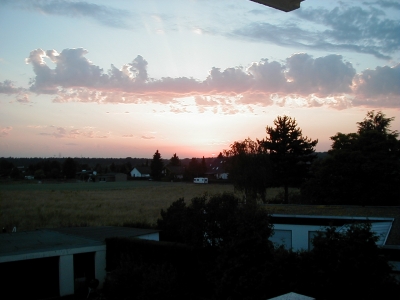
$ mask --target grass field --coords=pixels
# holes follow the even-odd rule
[[[172,202],[182,197],[189,202],[193,197],[201,196],[205,193],[214,194],[225,192],[235,192],[232,184],[208,184],[204,185],[189,183],[137,181],[129,181],[127,182],[88,183],[50,183],[4,184],[0,185],[0,226],[5,227],[8,232],[15,226],[18,231],[25,230],[33,230],[39,228],[51,228],[65,226],[81,226],[114,225],[120,226],[130,223],[140,223],[155,224],[160,215],[161,209],[167,209]],[[235,193],[241,198],[241,193]],[[273,192],[270,196],[278,194]]]
[[[207,193],[211,195],[226,192],[235,192],[232,184],[205,184],[181,183],[146,181],[129,181],[127,182],[88,183],[22,183],[0,184],[0,226],[10,232],[14,226],[20,231],[34,230],[38,228],[51,228],[69,226],[89,226],[112,225],[119,226],[136,223],[143,223],[154,225],[159,217],[161,209],[167,209],[171,203],[182,197],[189,203],[192,198],[203,195]],[[264,206],[270,213],[281,214],[294,214],[317,215],[393,217],[397,218],[392,227],[398,228],[396,232],[400,233],[400,207],[366,207],[344,206],[306,205],[285,205],[273,204]],[[273,188],[267,190],[267,199],[271,199],[277,196],[283,189]],[[242,193],[235,193],[238,197],[242,197]],[[396,235],[393,239],[398,240],[400,236]]]

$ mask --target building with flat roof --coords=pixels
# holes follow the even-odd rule
[[[75,294],[81,290],[87,293],[89,280],[97,280],[101,289],[106,276],[106,249],[105,238],[120,237],[159,240],[159,234],[158,230],[105,226],[103,227],[74,227],[51,229],[44,229],[28,232],[16,232],[0,234],[0,281],[2,285],[2,291],[4,295],[12,295],[17,299],[44,299]]]

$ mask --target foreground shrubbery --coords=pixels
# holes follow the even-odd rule
[[[258,206],[240,204],[237,198],[230,194],[223,194],[210,197],[197,197],[187,206],[182,198],[174,202],[166,211],[162,211],[158,224],[162,232],[163,239],[171,242],[134,241],[119,239],[112,239],[107,241],[107,267],[110,272],[104,288],[107,299],[266,299],[289,292],[295,292],[323,299],[355,298],[362,299],[383,299],[400,292],[399,286],[389,275],[391,270],[387,262],[379,254],[379,250],[375,243],[376,237],[372,234],[368,225],[352,225],[344,232],[339,232],[333,227],[314,238],[314,249],[308,252],[293,252],[272,245],[268,239],[272,232],[267,212]]]

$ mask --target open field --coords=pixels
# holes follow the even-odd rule
[[[5,227],[9,232],[15,225],[18,231],[25,230],[33,230],[37,228],[51,228],[65,226],[121,225],[129,223],[135,223],[139,222],[151,224],[155,224],[160,215],[161,209],[167,209],[172,202],[182,197],[189,202],[193,197],[200,196],[206,193],[213,194],[225,192],[234,192],[233,186],[226,184],[218,184],[196,185],[192,183],[153,182],[145,181],[130,181],[128,182],[86,183],[56,183],[40,184],[36,183],[0,185],[0,226]]]
[[[214,194],[225,192],[235,192],[232,184],[204,184],[182,183],[139,181],[129,181],[127,182],[90,183],[32,183],[0,184],[0,227],[5,227],[7,231],[11,231],[14,226],[20,231],[69,226],[123,225],[135,223],[145,223],[155,225],[161,210],[168,208],[171,203],[182,197],[188,202],[196,196],[201,196],[205,193]],[[400,207],[369,207],[347,206],[309,205],[288,205],[270,204],[265,206],[270,213],[281,214],[293,214],[380,217],[392,217],[396,219],[392,227],[400,229]],[[267,199],[275,198],[282,189],[272,188],[267,191]],[[399,240],[400,236],[393,236],[395,242]],[[242,197],[242,193],[235,193],[238,197]]]

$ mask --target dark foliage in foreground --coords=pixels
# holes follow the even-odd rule
[[[368,224],[352,225],[342,232],[334,228],[329,228],[315,237],[312,250],[295,252],[279,247],[275,247],[267,240],[272,233],[267,212],[256,205],[242,205],[231,193],[209,197],[205,196],[196,198],[187,206],[182,198],[174,202],[167,210],[163,212],[158,224],[168,242],[158,242],[139,240],[111,239],[107,241],[107,269],[109,273],[104,289],[107,299],[245,299],[263,300],[290,292],[294,292],[322,299],[386,299],[400,292],[399,286],[390,275],[391,270],[387,262],[380,254],[379,249],[375,244],[376,238],[372,233]]]
[[[339,133],[331,137],[333,144],[326,158],[315,163],[312,168],[313,177],[303,186],[301,191],[303,199],[310,203],[357,205],[400,205],[400,140],[397,139],[398,132],[389,130],[390,124],[394,118],[386,118],[382,112],[370,111],[362,122],[358,122],[358,132],[349,134]]]

